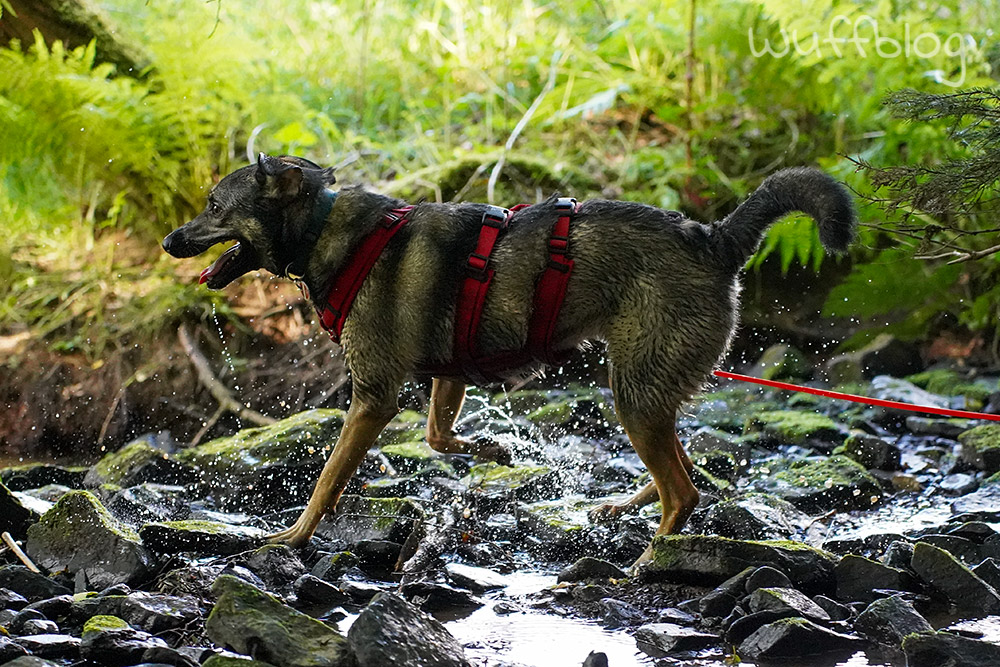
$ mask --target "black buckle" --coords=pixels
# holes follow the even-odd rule
[[[566,197],[561,197],[556,200],[555,206],[557,211],[564,211],[575,212],[578,201],[574,198]]]
[[[509,211],[501,207],[489,205],[483,214],[482,225],[498,229],[502,229],[506,224]]]
[[[548,246],[550,254],[559,255],[563,255],[567,253],[568,249],[568,236],[559,236],[553,235],[549,237]]]
[[[558,271],[562,273],[567,273],[570,269],[570,264],[557,261],[554,259],[549,259],[548,264],[548,268]]]
[[[489,264],[489,258],[480,254],[473,252],[468,258],[466,267],[469,277],[476,279],[480,282],[484,282],[487,277],[487,271]]]

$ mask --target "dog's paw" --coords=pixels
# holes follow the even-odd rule
[[[502,444],[485,437],[478,437],[467,444],[467,452],[473,455],[477,460],[486,461],[492,461],[505,466],[511,465],[513,459],[511,450]]]
[[[267,542],[271,544],[283,544],[295,549],[300,549],[306,546],[309,542],[312,536],[312,531],[305,531],[297,524],[285,530],[266,536]]]
[[[638,507],[631,503],[626,502],[622,503],[606,503],[594,508],[588,513],[588,517],[591,523],[600,524],[613,522],[623,516],[637,511]]]

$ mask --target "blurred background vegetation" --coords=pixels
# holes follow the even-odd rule
[[[240,322],[298,297],[264,276],[228,295],[214,295],[191,284],[205,261],[176,262],[159,251],[161,237],[199,211],[212,181],[244,163],[251,132],[257,150],[302,155],[325,165],[342,164],[340,182],[358,182],[409,199],[486,200],[489,172],[505,156],[494,199],[502,205],[534,200],[555,191],[574,196],[630,199],[679,210],[705,222],[725,215],[769,173],[786,165],[817,164],[858,191],[865,228],[848,261],[840,260],[825,314],[855,321],[853,345],[886,328],[909,339],[926,340],[944,325],[968,331],[996,356],[1000,257],[996,252],[952,265],[947,258],[917,260],[953,229],[974,251],[998,244],[988,187],[958,213],[931,213],[907,202],[878,205],[895,190],[855,164],[933,166],[997,149],[962,137],[972,121],[903,117],[884,104],[886,94],[905,89],[941,94],[997,85],[999,8],[993,0],[948,0],[941,2],[798,0],[487,0],[217,1],[153,0],[146,2],[101,1],[93,4],[117,40],[141,54],[133,68],[103,62],[100,43],[68,48],[39,34],[0,47],[0,330],[11,369],[42,348],[96,370],[117,354],[164,339],[184,320]],[[827,266],[810,221],[791,219],[773,228],[749,270],[816,271]],[[17,20],[14,0],[0,0],[0,25]],[[897,40],[907,51],[890,58],[890,42],[875,43],[875,36]],[[524,125],[509,150],[504,147],[521,121]],[[830,43],[858,35],[869,43]],[[138,377],[135,362],[118,380]],[[785,54],[760,53],[765,41]]]

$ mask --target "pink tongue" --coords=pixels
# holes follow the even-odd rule
[[[202,271],[199,280],[199,284],[203,284],[213,276],[217,274],[230,257],[234,256],[238,250],[240,244],[237,242],[223,253],[213,264]]]

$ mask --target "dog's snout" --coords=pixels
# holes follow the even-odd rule
[[[172,250],[173,250],[176,245],[176,230],[172,232],[165,237],[162,242],[162,248],[169,254],[173,254]]]

